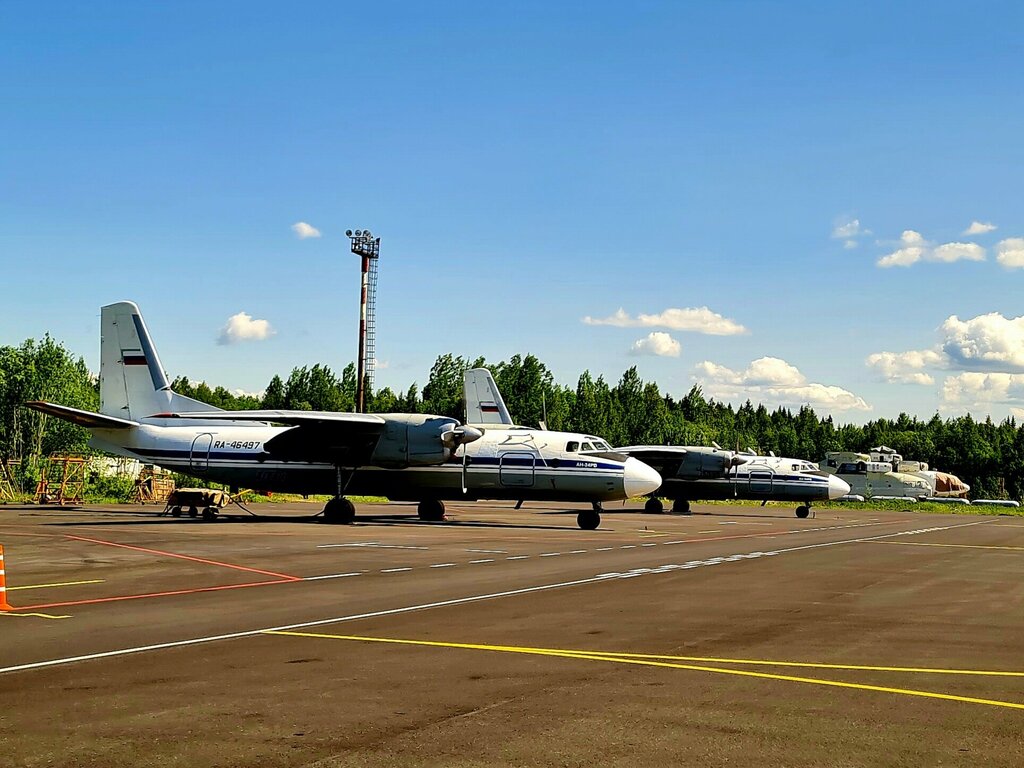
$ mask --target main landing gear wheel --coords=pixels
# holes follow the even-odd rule
[[[601,520],[600,515],[600,505],[595,504],[593,510],[584,510],[578,513],[577,518],[577,523],[580,529],[587,530],[593,530],[598,528]]]
[[[353,503],[348,499],[344,497],[336,497],[329,500],[323,511],[324,521],[333,524],[350,524],[354,521],[355,513],[355,508]]]
[[[439,522],[445,520],[445,507],[444,502],[436,499],[426,499],[420,501],[417,508],[420,519],[424,521]]]
[[[171,516],[177,518],[181,517],[182,513],[182,510],[180,506],[175,506],[171,508],[170,513]]]
[[[203,508],[202,517],[204,521],[212,522],[216,520],[218,513],[216,509],[211,507]]]
[[[803,519],[808,517],[810,513],[810,506],[800,506],[796,508],[795,513],[797,517]]]
[[[651,497],[645,502],[644,509],[645,512],[651,514],[663,514],[664,510],[664,506],[660,498],[656,497]]]
[[[672,506],[672,513],[678,515],[690,515],[691,513],[690,502],[686,499],[674,499]]]

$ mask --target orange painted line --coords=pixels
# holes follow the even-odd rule
[[[152,554],[176,558],[243,571],[274,577],[285,580],[296,581],[301,580],[301,577],[258,569],[249,567],[169,552],[102,540],[66,534],[66,538],[132,550]]]
[[[139,599],[184,595],[205,592],[209,592],[288,583],[302,579],[294,579],[288,578],[269,581],[186,589],[151,593],[108,597],[22,606],[13,610],[20,611],[34,611],[49,608],[76,606]]]

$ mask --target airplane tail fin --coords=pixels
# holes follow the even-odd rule
[[[513,422],[490,371],[485,368],[468,369],[464,374],[464,393],[466,404],[466,424],[472,424],[514,426]]]
[[[173,392],[139,309],[133,302],[124,301],[101,307],[100,413],[118,419],[136,421],[159,414],[178,411],[220,411],[220,409]]]

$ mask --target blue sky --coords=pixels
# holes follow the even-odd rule
[[[424,4],[262,3],[88,4],[7,2],[0,11],[0,253],[4,284],[0,345],[49,332],[96,366],[99,305],[128,297],[140,303],[168,371],[246,391],[261,391],[272,374],[320,361],[339,369],[355,357],[359,261],[349,253],[345,229],[370,227],[382,237],[378,315],[378,385],[423,384],[435,356],[448,352],[500,361],[515,353],[535,353],[568,385],[586,368],[614,381],[630,365],[677,397],[697,383],[719,398],[812,406],[845,422],[898,414],[1024,414],[1024,216],[1019,193],[1024,165],[1024,13],[1018,3],[608,3]],[[217,343],[233,316],[232,328],[267,337]],[[321,236],[300,238],[292,227],[303,221]]]

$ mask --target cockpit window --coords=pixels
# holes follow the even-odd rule
[[[595,441],[595,445],[598,450],[610,450],[608,444],[602,441]]]
[[[576,441],[571,441],[567,443],[565,450],[570,453],[575,452],[579,449],[579,443]]]
[[[592,444],[588,442],[584,442],[582,445],[582,450],[587,451],[595,450]]]

